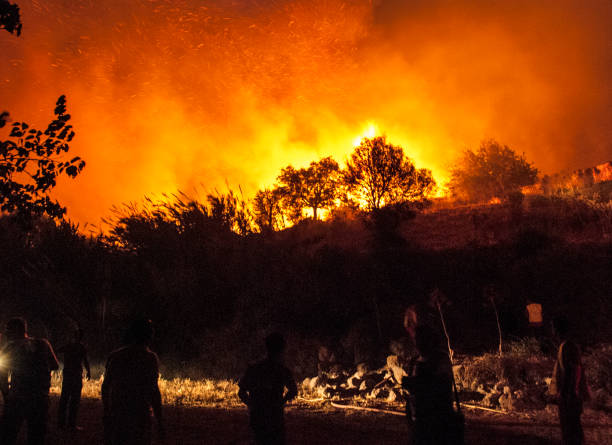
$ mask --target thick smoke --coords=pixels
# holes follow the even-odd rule
[[[241,184],[247,195],[273,182],[280,168],[290,163],[301,165],[331,153],[341,162],[351,150],[353,142],[371,122],[393,142],[401,144],[419,165],[432,168],[440,179],[459,150],[477,145],[480,139],[494,137],[523,153],[545,172],[589,166],[612,158],[612,94],[609,81],[612,65],[612,5],[606,1],[413,1],[397,0],[209,1],[183,0],[20,1],[24,28],[20,38],[0,33],[0,108],[9,110],[14,118],[42,126],[49,121],[54,100],[65,93],[77,134],[72,149],[89,163],[81,177],[59,185],[58,196],[69,208],[69,217],[96,223],[111,205],[140,198],[145,194],[218,188]]]

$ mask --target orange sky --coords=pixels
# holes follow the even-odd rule
[[[96,224],[112,205],[180,189],[188,193],[241,185],[248,197],[258,188],[272,183],[281,168],[292,162],[297,167],[329,154],[342,163],[351,150],[355,139],[373,125],[406,150],[408,155],[443,179],[458,152],[491,136],[523,153],[545,172],[590,166],[612,159],[612,50],[612,3],[605,0],[574,1],[488,0],[345,0],[219,0],[81,0],[20,1],[24,27],[21,38],[0,32],[0,109],[10,111],[13,118],[42,127],[49,122],[56,97],[66,93],[76,133],[70,152],[87,160],[87,167],[76,180],[59,183],[56,194],[74,220]]]

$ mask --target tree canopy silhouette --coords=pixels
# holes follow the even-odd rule
[[[278,190],[282,197],[283,206],[288,212],[293,222],[300,220],[304,209],[312,209],[312,219],[318,219],[318,211],[333,206],[338,193],[339,173],[339,167],[336,161],[330,156],[311,163],[307,168],[296,169],[290,165],[283,169],[277,179],[279,184]]]
[[[272,189],[265,188],[258,191],[253,199],[253,209],[255,222],[261,231],[269,230],[274,231],[281,229],[285,226],[284,218],[281,201],[282,197],[279,189],[276,188]]]
[[[9,33],[14,34],[18,37],[21,33],[22,25],[20,15],[20,11],[18,5],[11,3],[7,0],[0,0],[0,29],[6,29]]]
[[[411,160],[404,155],[403,148],[387,143],[385,136],[370,138],[362,138],[360,145],[356,147],[347,162],[346,170],[344,172],[344,182],[350,194],[360,201],[365,202],[368,210],[374,210],[386,205],[402,202],[423,200],[432,194],[436,187],[436,183],[430,170],[426,169],[417,169]]]
[[[67,124],[71,117],[66,111],[66,96],[60,96],[56,103],[54,113],[56,117],[47,127],[44,132],[30,127],[24,122],[13,122],[8,139],[0,141],[0,210],[9,213],[14,213],[21,217],[39,216],[45,214],[53,218],[61,218],[67,210],[58,203],[50,199],[48,193],[56,184],[57,177],[64,174],[72,178],[76,177],[86,165],[78,156],[68,160],[63,157],[69,150],[69,144],[75,135],[72,125]],[[4,112],[0,118],[0,128],[6,126],[8,114]]]
[[[519,156],[512,149],[493,140],[482,141],[478,150],[474,151],[468,149],[464,152],[451,172],[451,178],[449,182],[449,188],[454,196],[471,201],[486,201],[493,198],[506,199],[512,194],[520,191],[521,187],[535,184],[539,172],[525,159],[524,154]]]

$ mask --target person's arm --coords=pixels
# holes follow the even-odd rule
[[[44,339],[43,340],[48,350],[47,353],[49,370],[53,371],[54,370],[58,370],[59,368],[59,362],[51,345],[48,340]]]
[[[85,368],[86,372],[86,379],[89,380],[91,379],[91,375],[90,366],[88,359],[87,349],[83,346],[82,345],[83,351],[83,364]]]
[[[104,411],[104,415],[107,416],[110,412],[111,407],[110,392],[112,381],[114,374],[113,368],[112,355],[108,360],[106,364],[104,376],[103,381],[101,387],[101,396],[103,404]]]
[[[283,398],[283,404],[284,404],[293,399],[297,396],[298,393],[297,386],[293,377],[290,372],[290,371],[287,370],[285,385],[287,389],[287,392]]]
[[[9,361],[8,355],[6,352],[6,348],[0,352],[0,392],[2,392],[4,402],[8,396],[9,386],[8,376],[9,376],[9,365],[8,361]]]
[[[151,375],[151,382],[152,400],[151,398],[152,409],[158,425],[158,433],[161,440],[165,440],[165,432],[162,414],[162,400],[161,393],[159,387],[158,381],[159,377],[159,364],[158,359],[156,355],[154,355],[153,367]]]
[[[245,374],[238,383],[239,388],[238,395],[240,399],[245,405],[250,406],[251,401],[250,392],[250,369],[247,369]]]

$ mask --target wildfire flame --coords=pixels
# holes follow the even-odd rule
[[[430,168],[441,183],[457,152],[492,137],[527,155],[539,168],[549,171],[595,165],[611,158],[612,91],[608,86],[612,63],[607,43],[612,39],[612,4],[605,0],[490,3],[484,0],[413,2],[394,0],[247,0],[204,2],[185,0],[84,0],[80,2],[20,0],[24,27],[20,38],[0,31],[0,110],[9,110],[13,118],[41,127],[49,122],[56,97],[66,93],[76,135],[71,150],[88,162],[80,178],[57,185],[57,196],[75,220],[97,222],[113,204],[141,199],[143,195],[218,188],[241,185],[246,196],[273,183],[281,168],[291,163],[297,168],[331,154],[341,165],[362,137],[385,134],[391,143],[401,146],[417,166]]]

